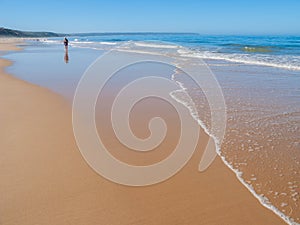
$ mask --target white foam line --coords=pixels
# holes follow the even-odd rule
[[[99,42],[100,44],[105,45],[116,45],[118,43],[112,42]]]
[[[38,39],[40,43],[41,42],[49,44],[59,44],[63,42],[59,40],[53,40],[43,39]]]
[[[143,43],[135,42],[134,44],[137,46],[144,47],[159,48],[165,48],[174,49],[179,47],[175,45],[169,45],[157,44]]]
[[[136,53],[143,54],[155,55],[159,55],[163,56],[164,54],[157,52],[150,52],[138,50],[134,50],[126,49],[119,48],[114,50],[117,50],[115,51],[126,52]]]
[[[74,43],[79,44],[96,44],[100,42],[85,41],[79,41],[73,40],[75,41],[70,41],[70,43],[76,44]]]
[[[229,58],[229,57],[213,55],[203,55],[192,53],[193,54],[188,54],[184,53],[186,54],[181,54],[181,56],[186,57],[195,58],[208,59],[223,60],[231,62],[247,64],[252,65],[265,66],[278,68],[291,70],[300,71],[300,67],[299,66],[291,65],[285,65],[268,62],[265,62],[248,59]]]
[[[170,95],[173,99],[187,107],[191,114],[191,115],[195,120],[201,127],[205,132],[207,134],[214,140],[217,153],[220,157],[226,166],[233,171],[238,179],[263,206],[267,208],[273,212],[287,223],[287,224],[292,225],[299,225],[299,223],[297,223],[291,218],[282,213],[278,208],[271,204],[267,198],[261,195],[258,195],[253,188],[252,185],[245,182],[242,177],[242,172],[237,169],[233,168],[233,167],[225,158],[222,154],[219,140],[214,135],[210,133],[209,129],[205,126],[204,122],[199,118],[198,113],[195,108],[195,105],[191,98],[190,98],[192,102],[186,102],[182,100],[177,98],[174,94],[174,93],[179,92],[183,92],[189,96],[186,90],[187,90],[183,83],[180,82],[175,80],[175,74],[173,74],[171,79],[179,85],[181,89],[171,92]]]
[[[103,48],[99,48],[88,46],[78,46],[74,44],[71,44],[69,45],[75,48],[91,49],[96,50],[106,50]]]

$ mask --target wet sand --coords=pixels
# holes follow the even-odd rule
[[[218,157],[207,171],[201,173],[197,170],[199,161],[208,138],[206,134],[202,131],[197,151],[187,165],[180,172],[170,179],[162,183],[152,186],[135,188],[114,184],[98,175],[88,166],[81,156],[75,142],[72,130],[71,115],[71,106],[59,96],[45,89],[17,79],[5,73],[3,68],[12,62],[0,59],[0,117],[1,121],[0,140],[1,157],[0,162],[0,221],[1,225],[16,224],[112,224],[129,224],[145,225],[156,224],[172,225],[179,224],[270,224],[270,225],[286,223],[272,212],[261,205],[252,195],[237,179],[234,173],[227,168]],[[3,50],[15,49],[14,45],[8,43],[0,45]],[[172,133],[172,128],[167,131]]]

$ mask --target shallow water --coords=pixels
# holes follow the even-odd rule
[[[6,58],[15,62],[14,66],[7,68],[7,72],[11,73],[19,78],[27,81],[47,88],[54,91],[68,99],[72,100],[77,84],[87,67],[103,53],[103,51],[90,49],[79,49],[70,47],[68,53],[68,63],[66,63],[64,49],[59,45],[45,45],[38,43],[34,43],[34,45],[29,44],[23,51],[18,52],[14,52],[4,56]]]
[[[221,154],[252,190],[267,204],[271,203],[276,211],[280,212],[292,218],[299,223],[300,211],[299,201],[300,197],[300,146],[299,142],[300,132],[300,98],[299,91],[300,77],[297,73],[288,71],[254,66],[226,64],[220,66],[220,62],[216,62],[210,61],[210,67],[218,79],[222,88],[226,102],[227,112],[227,127],[225,136],[221,148]],[[204,94],[178,74],[176,79],[183,83],[196,105],[199,117],[209,128],[210,118],[210,112],[209,107],[205,102],[205,98]]]

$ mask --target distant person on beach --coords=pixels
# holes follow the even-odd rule
[[[66,52],[68,49],[68,42],[69,42],[67,38],[65,36],[64,40],[64,44]]]
[[[69,40],[65,37],[64,39],[65,53],[64,59],[65,63],[68,63],[69,62],[68,47]]]

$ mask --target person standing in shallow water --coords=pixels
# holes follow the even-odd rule
[[[68,51],[68,42],[69,42],[67,38],[65,36],[64,41],[65,50]]]
[[[65,53],[64,59],[67,64],[69,62],[68,49],[68,42],[69,42],[67,38],[65,37],[64,39]]]

